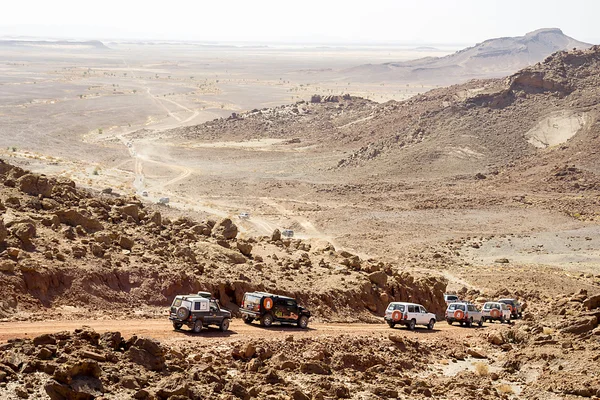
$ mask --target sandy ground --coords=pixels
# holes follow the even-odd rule
[[[474,332],[486,328],[466,328],[441,322],[431,331],[419,326],[413,332],[400,326],[392,329],[385,324],[336,324],[310,323],[309,329],[305,330],[293,327],[275,325],[269,328],[260,327],[256,322],[249,326],[238,319],[232,321],[229,331],[224,333],[213,327],[204,330],[202,334],[193,334],[184,327],[182,331],[174,331],[171,323],[166,319],[149,319],[147,320],[131,320],[119,321],[103,320],[46,321],[33,323],[21,322],[0,323],[0,343],[13,338],[31,338],[47,333],[52,333],[65,330],[72,331],[83,326],[88,326],[100,333],[111,331],[118,331],[126,337],[138,335],[156,338],[165,343],[174,343],[184,341],[200,343],[234,342],[240,338],[249,339],[259,339],[263,338],[278,339],[284,339],[291,335],[297,338],[317,338],[323,336],[343,337],[345,335],[386,335],[390,333],[398,333],[411,338],[428,337],[471,336]]]

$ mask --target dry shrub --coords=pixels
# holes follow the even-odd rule
[[[552,335],[554,333],[554,329],[553,329],[549,327],[543,327],[543,334],[546,335]]]
[[[501,384],[496,387],[496,388],[498,392],[505,394],[513,394],[514,392],[512,386],[511,386],[507,384]]]
[[[486,376],[489,374],[489,370],[487,365],[485,363],[481,362],[476,362],[478,363],[474,363],[476,373],[480,376]]]

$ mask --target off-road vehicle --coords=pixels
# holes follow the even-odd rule
[[[311,313],[306,309],[298,305],[296,300],[290,297],[276,295],[264,292],[254,292],[250,293],[245,293],[240,309],[244,323],[250,324],[255,320],[259,320],[261,325],[267,327],[271,326],[273,322],[279,322],[282,324],[294,324],[303,329],[307,328]]]
[[[176,296],[171,306],[169,319],[172,321],[174,329],[179,330],[184,325],[188,326],[194,333],[200,333],[203,327],[207,327],[211,325],[217,326],[223,332],[228,330],[231,318],[231,312],[220,307],[219,301],[212,297],[211,293],[205,292],[199,292],[198,294],[182,295]]]
[[[484,321],[489,321],[487,322],[496,321],[500,321],[500,323],[509,322],[510,324],[511,316],[511,312],[509,308],[506,304],[498,302],[486,302],[483,306],[482,312]]]
[[[411,303],[393,302],[388,305],[384,318],[390,327],[394,328],[396,324],[407,326],[409,330],[414,330],[416,325],[425,325],[429,330],[433,330],[436,320],[436,315],[428,312],[422,305]]]
[[[522,317],[523,306],[515,299],[507,298],[503,299],[499,299],[498,302],[506,304],[509,308],[511,312],[511,317],[515,319],[521,317]]]
[[[460,302],[460,300],[458,296],[454,294],[444,294],[444,299],[447,305],[448,304],[455,302]]]
[[[449,304],[445,313],[445,317],[448,324],[452,325],[453,322],[459,322],[461,326],[465,325],[469,327],[476,323],[481,327],[483,324],[483,314],[477,308],[474,304],[466,302],[457,302],[455,303],[451,303]]]

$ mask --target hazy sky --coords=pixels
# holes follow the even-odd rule
[[[4,0],[0,14],[0,35],[24,35],[72,38],[99,38],[172,39],[216,41],[309,42],[364,42],[443,43],[473,43],[500,36],[518,36],[542,27],[559,27],[566,34],[580,40],[600,44],[600,25],[597,21],[600,10],[600,0],[533,0],[371,0],[367,1],[341,0],[303,0],[299,1],[279,0],[173,0],[169,1],[135,0],[102,0],[96,1],[74,0]]]

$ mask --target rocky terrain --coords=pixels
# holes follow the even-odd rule
[[[512,326],[493,325],[466,335],[456,332],[449,337],[407,336],[400,331],[371,335],[344,335],[340,337],[298,338],[291,335],[284,339],[238,340],[221,339],[218,346],[200,346],[184,343],[165,345],[150,338],[135,336],[125,338],[118,332],[97,333],[89,328],[43,335],[30,339],[12,340],[0,346],[0,394],[5,398],[90,399],[94,398],[181,399],[196,398],[217,399],[312,399],[447,398],[490,399],[524,398],[533,399],[556,399],[598,398],[600,394],[600,374],[594,365],[600,357],[600,294],[594,295],[581,291],[548,303],[546,309],[536,308],[525,313],[523,320]]]
[[[4,290],[0,310],[2,317],[16,319],[23,312],[44,315],[61,306],[80,306],[102,312],[121,304],[124,315],[136,307],[167,307],[176,294],[207,290],[218,296],[224,305],[236,311],[246,290],[271,290],[297,297],[319,317],[328,320],[373,320],[392,299],[410,299],[424,303],[434,312],[443,313],[443,293],[447,284],[441,278],[411,275],[400,266],[371,259],[364,260],[345,251],[338,251],[330,244],[286,239],[276,230],[270,237],[238,238],[238,229],[231,219],[196,221],[183,217],[172,220],[162,217],[160,211],[148,208],[135,198],[126,198],[112,193],[96,194],[77,188],[72,181],[42,176],[2,163],[0,169],[2,213],[0,223],[0,281]]]
[[[589,48],[591,44],[581,42],[566,35],[559,29],[554,28],[537,30],[518,37],[507,37],[490,39],[447,56],[441,57],[428,57],[412,61],[387,63],[376,65],[369,64],[349,69],[345,72],[350,76],[359,80],[372,80],[376,81],[385,80],[409,80],[436,81],[440,83],[447,83],[477,78],[483,78],[498,77],[510,74],[520,69],[544,60],[548,56],[555,52],[575,49],[582,50]]]

